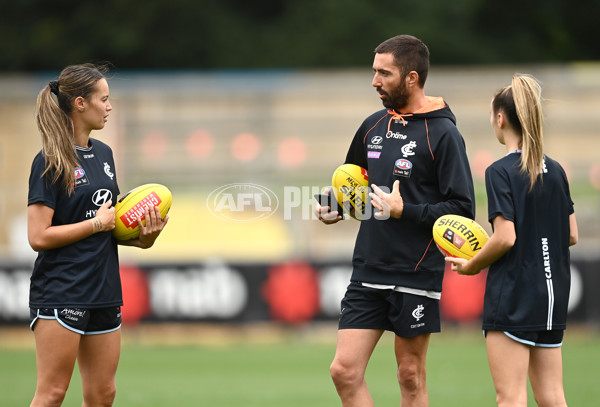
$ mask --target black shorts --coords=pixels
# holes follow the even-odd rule
[[[564,330],[544,330],[542,331],[504,331],[504,334],[510,338],[518,342],[529,346],[540,347],[561,347],[564,335]],[[484,331],[484,335],[488,332]]]
[[[366,287],[356,282],[351,282],[341,303],[341,311],[339,321],[339,329],[380,329],[394,332],[398,336],[406,338],[441,331],[439,300],[417,295],[400,292],[389,289],[381,289]]]
[[[93,309],[71,308],[60,308],[56,309],[50,308],[30,308],[30,328],[34,331],[34,326],[37,319],[55,319],[64,327],[74,332],[84,335],[90,335],[108,333],[118,330],[121,326],[122,321],[121,314],[121,308],[119,306],[115,307]]]

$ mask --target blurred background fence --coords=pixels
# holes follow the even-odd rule
[[[176,320],[183,321],[251,321],[278,320],[292,323],[335,319],[351,268],[350,263],[358,222],[351,219],[327,228],[312,216],[313,195],[329,184],[332,171],[343,162],[350,140],[364,118],[382,107],[372,86],[370,69],[263,69],[255,70],[112,71],[109,80],[113,110],[105,129],[92,135],[110,144],[115,153],[117,174],[122,194],[141,184],[153,182],[166,184],[174,194],[170,223],[152,250],[120,248],[125,301],[124,315],[127,322]],[[600,114],[600,64],[585,63],[497,66],[433,66],[426,87],[426,94],[444,97],[458,118],[458,126],[465,139],[477,193],[477,220],[489,230],[483,175],[486,167],[505,153],[489,126],[489,101],[496,90],[509,82],[514,72],[532,73],[543,82],[546,120],[545,151],[564,166],[569,177],[579,225],[580,243],[572,249],[573,279],[571,318],[595,326],[600,323],[600,301],[593,291],[600,283],[596,276],[600,260],[600,218],[598,214],[600,183]],[[33,116],[36,95],[58,72],[0,73],[0,323],[21,323],[27,319],[28,281],[34,256],[26,237],[26,208],[29,168],[41,144]],[[485,275],[464,278],[447,272],[442,302],[446,321],[475,321],[480,315]]]

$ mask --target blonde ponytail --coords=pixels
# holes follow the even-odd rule
[[[543,119],[542,108],[541,87],[538,81],[530,75],[517,74],[513,77],[512,84],[514,101],[517,115],[521,124],[522,132],[522,143],[521,170],[529,176],[530,182],[530,191],[541,177],[543,170]]]
[[[59,182],[68,195],[73,195],[74,189],[75,167],[79,164],[75,146],[73,121],[70,116],[75,98],[80,97],[86,98],[90,96],[98,80],[105,78],[106,67],[89,64],[67,66],[61,73],[57,81],[52,81],[40,91],[37,99],[36,114],[36,120],[42,139],[42,149],[45,159],[45,170],[43,174],[51,183]],[[56,95],[56,100],[52,95]]]
[[[521,171],[530,178],[530,192],[537,181],[541,179],[541,175],[543,171],[543,119],[542,108],[541,85],[533,76],[524,74],[515,74],[510,85],[499,90],[494,97],[492,103],[494,113],[500,111],[504,112],[509,123],[516,132],[521,135]]]
[[[42,138],[42,149],[45,159],[45,170],[43,175],[49,177],[48,179],[52,184],[60,181],[62,186],[69,196],[74,192],[74,173],[77,162],[77,157],[74,145],[74,136],[73,123],[70,117],[59,106],[57,101],[52,97],[50,84],[39,93],[37,100],[36,117],[37,124]]]

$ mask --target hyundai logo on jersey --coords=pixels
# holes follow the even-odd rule
[[[95,205],[99,207],[101,206],[110,200],[112,200],[112,193],[110,190],[106,189],[100,189],[96,191],[95,191],[92,197],[92,201]]]
[[[375,144],[381,144],[381,143],[383,139],[381,136],[374,136],[371,140],[372,143]]]

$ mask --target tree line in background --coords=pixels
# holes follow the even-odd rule
[[[600,48],[595,25],[600,15],[600,0],[569,2],[562,0],[504,0],[500,2],[484,0],[398,0],[393,2],[381,0],[151,0],[138,1],[130,0],[79,1],[68,0],[0,0],[0,71],[24,71],[55,70],[72,63],[108,61],[118,69],[216,69],[366,67],[371,65],[373,49],[382,41],[396,34],[409,33],[422,39],[430,47],[432,64],[449,65],[562,62],[600,59]]]

